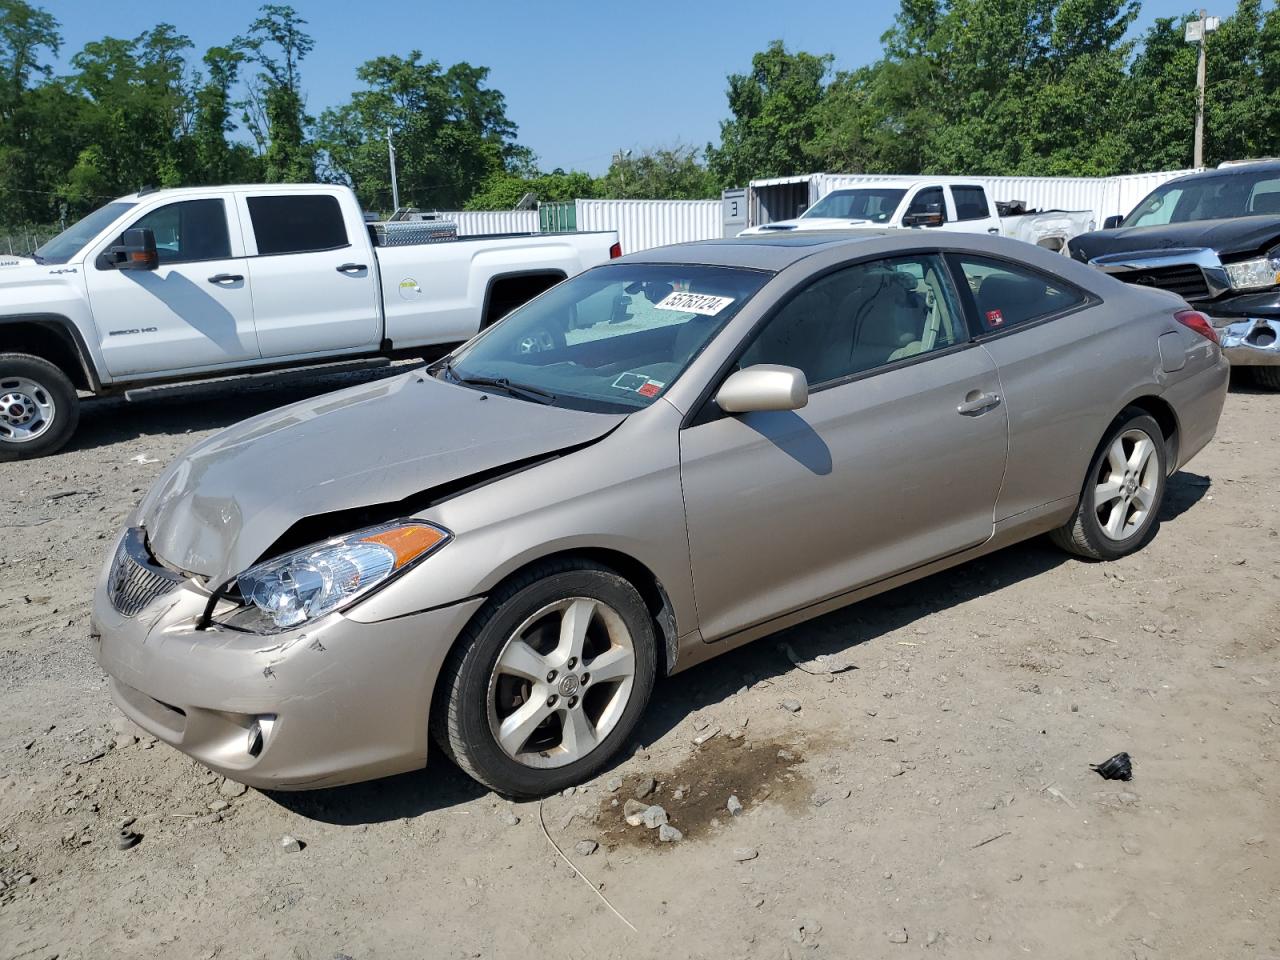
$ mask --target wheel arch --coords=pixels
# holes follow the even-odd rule
[[[77,389],[93,392],[101,392],[102,384],[91,361],[87,346],[79,331],[67,317],[57,314],[27,314],[0,317],[0,352],[26,353],[47,360],[63,371]]]
[[[490,595],[499,590],[507,583],[523,576],[536,567],[568,560],[584,560],[612,570],[635,587],[643,599],[652,619],[658,641],[658,675],[669,675],[677,661],[677,640],[679,635],[674,610],[667,591],[655,573],[645,564],[631,555],[615,549],[600,547],[571,547],[524,560],[516,567],[506,572],[486,593]]]
[[[1160,396],[1155,394],[1143,394],[1132,399],[1117,413],[1117,417],[1128,408],[1140,409],[1152,416],[1160,427],[1165,441],[1167,466],[1170,474],[1177,469],[1178,456],[1180,440],[1180,426],[1176,412],[1170,404]]]
[[[495,274],[488,279],[481,311],[481,330],[489,327],[508,312],[525,303],[566,279],[568,275],[563,269],[552,268],[511,271]],[[492,316],[506,300],[495,297],[495,292],[500,292],[509,288],[517,288],[523,291],[532,291],[498,316]]]

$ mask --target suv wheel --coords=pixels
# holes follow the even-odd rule
[[[64,372],[48,361],[32,355],[4,352],[0,357],[0,462],[34,458],[54,452],[63,446],[75,430],[79,417],[79,402],[75,388]]]

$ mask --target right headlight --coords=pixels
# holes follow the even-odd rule
[[[1273,250],[1263,257],[1224,265],[1231,287],[1236,290],[1264,289],[1280,284],[1280,250]]]
[[[433,553],[450,540],[451,534],[445,529],[423,521],[405,521],[369,528],[307,547],[252,566],[236,578],[235,589],[243,605],[220,620],[227,625],[257,633],[272,633],[301,626],[348,606]]]

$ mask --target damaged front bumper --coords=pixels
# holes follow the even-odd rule
[[[447,650],[484,599],[480,598],[380,622],[362,623],[337,612],[298,630],[264,636],[214,626],[197,630],[209,596],[190,581],[154,598],[130,617],[120,612],[108,596],[109,567],[97,583],[91,620],[95,656],[108,675],[112,700],[140,727],[226,777],[259,788],[294,790],[333,786],[421,768],[427,763],[430,699]]]
[[[1218,333],[1224,353],[1234,366],[1260,366],[1280,365],[1280,319],[1259,317],[1241,319],[1228,317],[1219,318],[1210,316],[1211,322]]]

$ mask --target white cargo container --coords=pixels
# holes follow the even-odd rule
[[[536,210],[485,211],[439,211],[430,215],[435,219],[453,221],[457,226],[457,232],[459,237],[513,233],[539,233],[539,216]]]
[[[723,230],[721,200],[580,200],[576,200],[576,225],[578,230],[617,230],[624,255],[658,246],[721,237]]]

